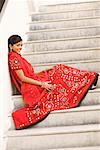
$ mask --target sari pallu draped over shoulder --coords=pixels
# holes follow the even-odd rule
[[[46,71],[47,70],[45,70],[38,74],[35,74],[34,71],[33,67],[23,58],[17,54],[10,54],[12,55],[16,55],[17,60],[19,63],[18,65],[19,69],[22,69],[25,75],[39,81],[51,81],[51,84],[55,85],[53,90],[49,92],[41,87],[36,85],[31,84],[23,83],[20,84],[20,91],[22,95],[23,99],[26,104],[26,106],[17,110],[12,113],[12,117],[14,121],[15,128],[18,129],[22,129],[34,124],[35,124],[42,120],[52,111],[57,110],[68,109],[73,108],[79,106],[80,103],[83,99],[86,94],[93,84],[96,85],[98,77],[98,74],[95,72],[91,72],[77,69],[63,64],[59,64],[54,66],[50,69]],[[20,83],[19,79],[18,78],[14,72],[15,69],[11,69],[11,67],[14,68],[14,67],[15,66],[10,64],[10,69],[11,77],[14,78],[13,81],[17,88],[16,82]],[[9,62],[10,62],[12,57],[9,57]]]

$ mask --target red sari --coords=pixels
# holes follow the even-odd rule
[[[26,105],[26,106],[17,110],[12,113],[12,116],[14,123],[16,129],[22,129],[34,124],[35,124],[42,120],[52,111],[72,108],[78,106],[92,85],[97,83],[98,74],[94,72],[85,71],[74,68],[61,64],[56,65],[54,66],[50,69],[46,71],[42,71],[41,73],[37,74],[34,73],[34,70],[30,63],[29,63],[20,55],[15,52],[10,52],[8,56],[8,60],[11,77],[12,80],[15,85],[21,94]],[[55,85],[55,88],[51,91],[49,92],[45,89],[40,86],[23,82],[19,79],[15,71],[15,70],[19,70],[17,69],[22,69],[24,73],[24,75],[33,79],[40,81],[51,81],[51,84]]]

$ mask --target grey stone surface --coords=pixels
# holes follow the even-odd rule
[[[37,124],[32,126],[31,128],[40,128],[51,127],[55,127],[62,126],[60,127],[67,126],[73,126],[80,125],[95,124],[99,124],[100,122],[100,105],[96,106],[98,105],[92,105],[88,106],[82,106],[75,108],[73,108],[69,110],[68,109],[59,111],[54,111],[50,113],[48,117],[44,120]],[[11,129],[14,129],[14,126],[13,121],[10,115],[9,118],[11,121]]]
[[[69,38],[58,39],[42,40],[27,42],[24,44],[24,51],[29,52],[35,51],[36,52],[46,51],[61,50],[69,49],[70,51],[70,49],[89,48],[100,47],[100,36],[92,36],[88,37],[89,36],[85,37]]]
[[[70,11],[68,12],[67,10],[63,11],[63,9],[61,12],[57,10],[57,13],[56,11],[52,12],[48,12],[50,13],[47,12],[43,13],[38,14],[40,13],[34,14],[36,13],[31,14],[32,21],[37,21],[52,20],[61,19],[76,18],[87,17],[91,17],[100,16],[100,10],[98,9],[90,9],[88,10],[84,10],[74,11],[76,10]]]
[[[9,131],[8,136],[9,137],[8,142],[8,146],[7,144],[8,150],[25,149],[23,148],[27,147],[27,149],[33,148],[33,150],[43,149],[58,148],[67,147],[65,148],[73,147],[77,147],[94,146],[99,146],[100,144],[99,137],[100,139],[99,129],[100,131],[99,125],[92,125],[93,124],[89,125],[74,126],[66,127],[55,127],[35,129],[33,128],[25,130],[19,131]]]
[[[99,68],[100,64],[100,60],[96,59],[98,60],[90,60],[84,61],[86,60],[82,61],[74,61],[70,62],[72,61],[68,62],[59,62],[53,63],[39,64],[32,64],[34,68],[35,71],[38,72],[42,71],[43,70],[48,69],[57,64],[60,63],[73,67],[83,70],[85,70],[97,72],[99,73],[100,71],[100,66]]]
[[[58,11],[65,10],[69,11],[74,10],[84,10],[96,8],[99,8],[100,4],[100,1],[96,1],[92,2],[82,2],[70,4],[71,3],[67,4],[64,4],[60,5],[62,4],[58,5],[60,4],[56,5],[49,5],[40,7],[39,11],[43,12]]]
[[[27,35],[27,39],[28,41],[41,40],[57,39],[62,38],[73,38],[82,37],[87,36],[85,37],[89,36],[93,36],[100,35],[100,26],[92,26],[94,27],[89,26],[91,27],[76,28],[68,29],[64,28],[66,29],[52,30],[48,30],[33,32],[35,31],[31,32],[28,32]]]
[[[89,91],[84,99],[81,104],[83,106],[84,106],[99,105],[100,103],[100,89],[94,89],[96,90],[91,90]],[[12,96],[12,100],[14,104],[14,109],[17,109],[24,106],[26,105],[24,103],[21,95],[16,96],[18,95],[14,96]],[[98,86],[100,86],[99,84]]]
[[[60,148],[56,149],[45,149],[48,150],[100,150],[100,146],[94,146],[92,147],[80,147],[68,148],[64,148],[58,149]],[[31,150],[31,149],[30,148],[30,150]]]
[[[67,50],[51,51],[47,52],[49,53],[45,52],[37,53],[35,52],[23,54],[23,57],[27,59],[31,64],[39,64],[50,63],[54,63],[59,62],[57,63],[63,62],[74,61],[74,62],[77,61],[83,61],[96,59],[100,59],[100,48],[95,48],[93,49],[79,49],[73,50],[75,49],[71,50]]]
[[[65,19],[57,20],[57,19],[53,21],[54,20],[49,21],[37,22],[32,22],[28,25],[30,25],[29,29],[32,30],[38,30],[53,29],[65,28],[80,27],[87,26],[100,25],[100,17],[83,17],[85,18],[71,19]]]

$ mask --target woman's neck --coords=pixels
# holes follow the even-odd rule
[[[22,54],[13,50],[11,51],[9,51],[20,55]]]

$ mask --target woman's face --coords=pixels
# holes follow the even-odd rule
[[[20,42],[16,43],[17,44],[10,45],[10,50],[12,51],[13,50],[15,52],[20,53],[20,52],[22,49],[23,44],[21,40]]]

